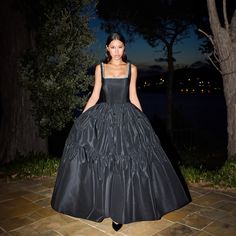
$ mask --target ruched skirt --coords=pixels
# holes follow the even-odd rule
[[[111,218],[115,221],[124,224],[137,221],[152,220],[158,220],[165,214],[186,205],[190,200],[182,184],[165,152],[162,147],[159,139],[146,115],[131,103],[118,104],[98,103],[80,115],[75,121],[66,140],[58,171],[51,201],[52,208],[61,213],[84,219],[100,222],[105,218]]]

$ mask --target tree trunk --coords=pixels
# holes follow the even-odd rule
[[[167,51],[168,69],[167,89],[167,131],[170,138],[172,141],[173,135],[173,78],[174,72],[173,53],[173,46],[171,45],[167,45],[166,43]]]
[[[19,153],[25,155],[31,151],[34,152],[47,152],[47,140],[39,138],[38,128],[37,128],[31,113],[31,104],[29,96],[29,92],[26,91],[19,85],[17,77],[17,60],[20,55],[30,44],[30,33],[26,30],[24,17],[15,9],[15,0],[6,0],[1,3],[0,26],[2,35],[1,36],[0,50],[2,54],[0,60],[0,64],[1,68],[0,73],[0,139],[1,146],[0,153],[0,163],[7,163],[16,158],[16,154]]]
[[[236,153],[236,39],[235,35],[236,29],[236,10],[230,24],[225,20],[225,27],[221,26],[217,12],[215,2],[215,0],[207,0],[208,11],[210,24],[213,36],[214,45],[218,55],[219,59],[220,68],[223,80],[225,100],[226,100],[227,112],[227,121],[228,143],[228,159],[231,159]]]

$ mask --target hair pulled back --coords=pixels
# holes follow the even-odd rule
[[[113,40],[117,40],[121,41],[124,45],[124,46],[126,45],[126,41],[124,37],[121,33],[117,32],[113,32],[115,33],[111,33],[107,38],[106,42],[106,46],[110,46],[109,45]],[[106,56],[104,60],[104,63],[109,63],[109,62],[112,58],[109,52],[109,51],[106,50]],[[122,56],[122,61],[127,62],[127,57],[124,51],[124,54]]]

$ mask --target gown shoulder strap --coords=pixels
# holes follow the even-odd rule
[[[131,63],[128,63],[128,78],[132,77],[131,76]]]
[[[101,69],[101,78],[103,78],[104,72],[104,65],[102,61],[100,65]]]

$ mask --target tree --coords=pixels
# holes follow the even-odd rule
[[[87,76],[86,71],[86,64],[89,60],[86,56],[83,46],[87,44],[90,38],[90,32],[86,31],[87,27],[86,21],[87,17],[84,11],[78,11],[81,7],[85,6],[86,1],[52,0],[41,0],[37,1],[29,0],[6,0],[1,3],[0,22],[1,26],[0,49],[1,53],[0,64],[1,68],[0,87],[0,141],[1,145],[0,154],[0,163],[6,163],[15,159],[17,153],[25,155],[31,152],[47,152],[48,148],[47,137],[39,133],[39,128],[34,120],[39,121],[38,117],[44,112],[36,112],[39,105],[38,103],[34,103],[37,96],[46,110],[49,99],[50,91],[42,91],[46,97],[40,97],[40,88],[34,85],[37,83],[40,87],[44,82],[34,80],[30,73],[40,76],[40,72],[35,69],[42,70],[46,73],[46,69],[42,68],[44,64],[47,69],[48,77],[44,74],[43,79],[48,79],[49,84],[56,78],[55,74],[61,70],[65,76],[64,64],[68,65],[69,69],[68,74],[75,78],[68,81],[69,86],[65,81],[53,84],[67,87],[60,90],[63,94],[58,100],[62,99],[66,105],[65,96],[74,101],[67,109],[56,105],[55,109],[68,112],[64,115],[67,116],[69,111],[71,111],[71,117],[73,116],[72,107],[78,104],[75,98],[75,90],[79,93],[81,87],[86,85],[87,82],[80,84]],[[49,31],[50,19],[57,23],[62,22],[67,16],[69,26],[64,24],[65,27],[71,27],[71,23],[78,17],[77,13],[80,13],[81,19],[76,26],[80,23],[77,34],[77,38],[81,39],[81,45],[75,42],[75,46],[80,46],[84,56],[80,58],[74,55],[79,51],[69,52],[69,42],[63,44],[63,38],[57,45],[55,41],[48,41],[46,33],[50,33]],[[27,69],[32,65],[25,57],[23,67],[26,70],[21,71],[24,76],[21,81],[28,85],[23,87],[19,82],[19,75],[17,72],[18,60],[26,50],[30,50],[30,55],[35,64],[31,71],[29,69],[29,77],[27,77]],[[52,51],[56,52],[55,46],[57,47],[61,61],[52,65],[48,65],[44,62],[50,62],[50,58],[46,58]],[[73,3],[77,3],[77,9],[74,11],[73,20],[67,14],[65,8],[59,8],[66,5],[71,11]],[[65,57],[72,57],[75,62],[73,70],[71,60]],[[45,39],[44,45],[38,38]],[[51,9],[61,9],[57,13]],[[44,47],[47,43],[48,54]],[[53,36],[51,34],[48,39],[52,40]],[[69,90],[73,95],[69,96]],[[62,123],[57,127],[63,127]],[[65,118],[63,122],[69,121]],[[51,19],[53,15],[56,19]],[[48,114],[49,110],[44,113]],[[64,38],[67,40],[69,36]],[[63,45],[65,46],[63,52]],[[69,75],[65,77],[68,79]],[[47,105],[45,107],[44,101]],[[52,54],[56,58],[55,54]],[[42,55],[45,55],[44,59]]]
[[[224,93],[226,102],[227,112],[227,120],[228,142],[228,159],[232,158],[236,153],[236,88],[236,25],[236,10],[234,4],[233,12],[231,18],[227,13],[226,0],[222,1],[223,20],[222,21],[218,12],[215,0],[207,0],[207,5],[209,17],[209,21],[212,33],[212,35],[207,35],[212,43],[215,50],[214,52],[215,58],[218,64],[216,66],[220,72],[222,76],[223,80]]]
[[[33,103],[33,114],[40,131],[40,136],[45,137],[51,134],[53,130],[62,130],[68,122],[72,121],[74,117],[74,110],[77,108],[82,108],[87,98],[87,92],[93,81],[92,76],[88,74],[88,70],[94,62],[92,55],[87,50],[93,41],[93,34],[88,25],[90,17],[89,12],[83,13],[84,7],[91,3],[91,0],[85,0],[81,1],[75,0],[67,0],[66,5],[54,4],[52,9],[45,10],[46,17],[42,25],[40,25],[35,38],[36,46],[27,51],[20,60],[19,72],[21,84],[31,92],[31,99]]]
[[[19,84],[17,78],[17,59],[20,55],[28,46],[30,42],[30,35],[25,26],[25,17],[21,14],[18,11],[15,7],[16,1],[14,0],[6,0],[1,2],[0,25],[1,30],[0,45],[1,56],[0,60],[1,73],[0,80],[0,142],[1,146],[0,151],[0,163],[6,163],[16,158],[17,151],[24,155],[31,151],[40,152],[47,152],[47,140],[40,138],[38,130],[31,113],[32,104],[29,98],[29,92],[22,88]]]
[[[196,7],[196,2],[192,3],[191,1],[184,1],[180,2],[175,0],[169,1],[153,0],[137,2],[139,1],[126,0],[117,2],[102,0],[104,1],[99,1],[97,8],[99,17],[104,20],[103,27],[108,32],[115,29],[124,29],[129,36],[133,34],[139,34],[154,48],[161,44],[165,53],[165,57],[164,60],[167,61],[168,67],[167,94],[167,129],[170,139],[172,136],[172,97],[174,66],[174,45],[187,36],[186,35],[188,30],[192,23],[193,14]]]

